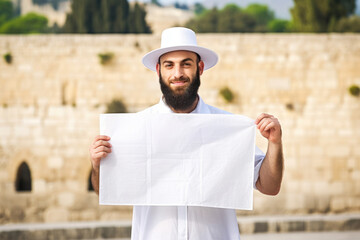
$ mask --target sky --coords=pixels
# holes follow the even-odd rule
[[[176,2],[183,4],[192,5],[197,2],[201,3],[205,6],[208,7],[212,7],[216,4],[219,8],[229,3],[235,3],[240,6],[242,7],[246,7],[248,5],[252,3],[257,3],[264,4],[268,5],[270,9],[274,11],[277,18],[286,19],[290,20],[291,16],[289,10],[293,5],[293,0],[158,0],[161,4],[166,5],[170,5]],[[357,2],[357,12],[359,16],[360,14],[360,0],[356,0]],[[142,2],[151,2],[151,0],[142,0]]]

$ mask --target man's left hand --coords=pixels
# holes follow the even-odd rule
[[[282,135],[281,126],[277,118],[276,118],[272,115],[264,113],[260,114],[255,121],[256,125],[263,137],[267,138],[271,143],[277,144],[281,144],[281,137]]]

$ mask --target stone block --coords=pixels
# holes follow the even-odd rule
[[[33,181],[34,192],[37,193],[47,193],[47,185],[45,180],[41,179],[38,179]]]
[[[314,220],[316,221],[310,221],[306,222],[306,230],[312,232],[318,232],[325,231],[324,221],[318,220]]]
[[[343,226],[342,230],[347,231],[358,231],[360,228],[360,219],[359,219],[353,218],[355,219],[350,219],[345,222]]]
[[[68,208],[72,206],[73,206],[75,199],[74,193],[68,192],[62,192],[64,193],[60,193],[57,197],[57,202],[59,206]]]
[[[97,219],[98,215],[96,210],[95,209],[93,210],[85,210],[80,213],[81,222],[82,221],[89,221],[95,219]]]
[[[317,196],[316,201],[316,209],[313,209],[319,212],[328,212],[330,209],[330,201],[331,197],[329,196],[324,195],[320,196]]]
[[[241,221],[239,224],[239,228],[240,234],[252,234],[254,233],[255,225],[252,221],[250,222],[246,221],[245,223],[245,221]]]
[[[268,232],[269,228],[269,226],[268,222],[255,222],[254,227],[254,233],[261,233]]]
[[[332,197],[330,203],[330,210],[334,212],[340,212],[345,210],[347,206],[346,198],[344,197]]]
[[[47,164],[49,168],[54,169],[61,169],[64,163],[64,161],[62,157],[58,156],[50,156],[47,160]]]
[[[49,207],[49,208],[45,210],[44,217],[44,221],[47,222],[65,222],[69,220],[68,215],[68,210],[64,208]]]
[[[352,170],[351,177],[352,179],[358,181],[360,180],[360,170],[354,170],[353,172]]]
[[[298,232],[305,231],[306,227],[306,225],[305,221],[288,221],[286,222],[278,222],[277,225],[277,232]]]
[[[300,209],[306,209],[305,198],[306,197],[302,194],[298,194],[300,193],[298,191],[297,193],[289,194],[286,195],[285,202],[285,208],[290,211],[296,211]]]
[[[350,150],[351,150],[350,146],[343,145],[339,144],[331,144],[326,147],[326,151],[325,152],[327,157],[345,158],[350,156]]]

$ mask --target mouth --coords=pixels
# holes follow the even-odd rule
[[[183,86],[187,84],[189,82],[186,80],[173,80],[175,81],[171,81],[170,84],[174,86]]]

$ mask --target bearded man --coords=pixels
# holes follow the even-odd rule
[[[206,104],[198,94],[200,83],[200,77],[204,71],[216,65],[218,58],[215,52],[197,45],[195,33],[191,29],[177,27],[164,30],[161,42],[161,47],[143,56],[143,64],[151,70],[156,71],[159,77],[160,86],[163,95],[159,103],[145,110],[157,113],[186,113],[209,114],[230,114],[225,111]],[[132,240],[197,240],[201,239],[208,240],[239,240],[240,237],[235,209],[229,209],[209,207],[181,206],[134,206],[132,226]],[[283,172],[283,162],[281,128],[279,121],[271,115],[263,113],[254,121],[260,132],[268,141],[268,147],[265,155],[257,147],[255,153],[254,178],[254,188],[267,195],[276,195],[280,190]],[[90,151],[92,167],[92,181],[95,192],[99,193],[99,171],[100,161],[111,152],[110,137],[98,135],[90,147]]]

